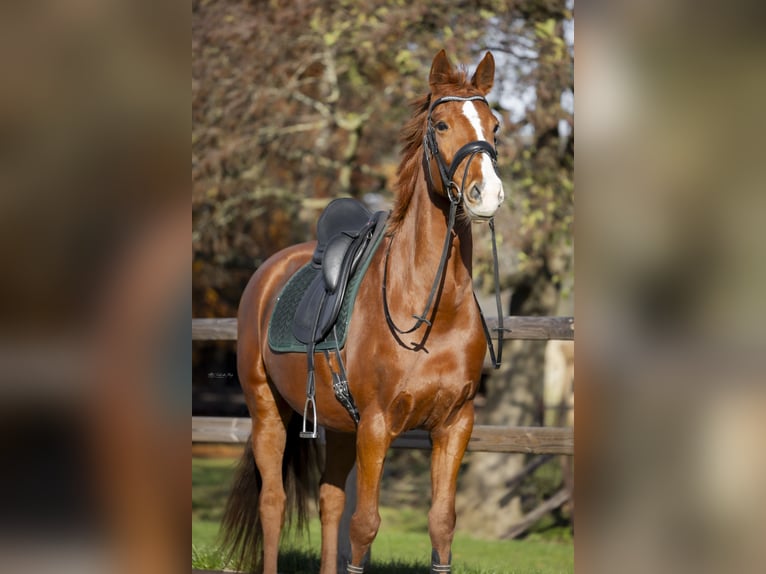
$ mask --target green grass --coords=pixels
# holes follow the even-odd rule
[[[572,541],[568,531],[544,528],[522,540],[503,541],[478,539],[458,531],[453,544],[453,574],[571,574],[574,570]],[[421,574],[428,571],[431,549],[427,526],[427,512],[420,508],[382,506],[380,510],[382,520],[380,529],[372,548],[372,564],[366,571],[372,574]],[[223,559],[215,545],[222,508],[227,496],[235,461],[228,459],[192,459],[192,567],[202,569],[224,569]],[[286,574],[310,574],[319,570],[320,527],[319,520],[315,517],[310,522],[308,532],[304,534],[289,533],[284,536],[280,554],[279,571]]]

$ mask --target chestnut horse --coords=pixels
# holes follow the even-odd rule
[[[323,360],[316,363],[316,407],[319,424],[325,428],[326,458],[318,492],[322,534],[321,574],[336,572],[339,524],[345,503],[344,487],[349,470],[357,463],[357,505],[350,524],[351,559],[346,572],[361,573],[363,559],[379,529],[379,489],[384,460],[393,439],[406,430],[420,428],[429,430],[432,447],[431,472],[432,502],[429,514],[429,532],[432,544],[432,572],[449,572],[455,522],[455,499],[457,474],[473,428],[474,400],[486,350],[485,332],[472,287],[472,221],[490,221],[504,199],[503,186],[496,172],[493,134],[499,125],[484,97],[494,83],[494,58],[488,51],[469,80],[465,70],[452,68],[443,49],[434,58],[429,77],[430,93],[415,102],[415,114],[403,129],[403,156],[398,172],[398,190],[383,245],[377,250],[359,288],[342,355],[360,419],[357,425],[333,393],[330,367]],[[252,421],[251,448],[247,448],[223,519],[224,545],[239,566],[276,574],[279,539],[285,516],[297,494],[304,518],[308,480],[306,451],[316,442],[298,437],[306,395],[307,362],[305,354],[272,352],[267,341],[267,329],[276,298],[289,278],[312,257],[315,241],[281,250],[257,269],[243,292],[238,315],[238,373]]]

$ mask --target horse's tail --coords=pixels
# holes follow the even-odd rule
[[[247,445],[238,465],[230,494],[223,514],[219,541],[227,566],[246,572],[260,572],[262,567],[263,534],[259,510],[259,499],[262,486],[262,480],[254,459],[250,441]],[[319,477],[319,456],[318,441],[299,438],[299,434],[302,424],[302,417],[293,415],[287,429],[287,439],[282,464],[282,474],[286,497],[286,524],[303,531],[308,525],[310,498],[316,502]]]

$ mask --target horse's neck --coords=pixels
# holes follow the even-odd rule
[[[391,256],[395,263],[404,291],[407,295],[406,299],[416,305],[422,305],[432,287],[438,268],[448,227],[447,211],[433,202],[427,190],[425,179],[421,176],[416,181],[417,186],[407,213],[395,237]],[[472,241],[471,226],[468,222],[458,220],[455,224],[449,255],[444,272],[444,284],[440,298],[440,306],[449,305],[463,300],[466,294],[471,292]]]

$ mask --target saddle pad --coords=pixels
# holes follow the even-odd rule
[[[290,278],[278,297],[274,310],[270,319],[268,331],[268,340],[271,350],[275,352],[294,352],[307,353],[307,346],[296,339],[292,331],[293,320],[297,309],[304,293],[316,276],[322,272],[322,268],[316,268],[309,262],[301,268]],[[384,235],[385,231],[375,234],[374,242],[370,249],[368,258],[362,261],[353,276],[349,279],[345,294],[335,326],[338,336],[337,347],[344,348],[347,336],[348,326],[359,286]],[[325,339],[315,345],[315,352],[334,349],[336,345],[334,333],[331,329]]]

